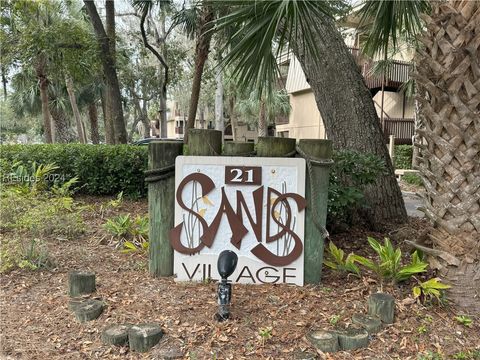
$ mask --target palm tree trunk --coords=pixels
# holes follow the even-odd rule
[[[365,194],[366,203],[369,207],[369,211],[366,215],[371,224],[375,226],[387,221],[400,222],[405,222],[407,218],[406,210],[400,189],[395,177],[394,171],[371,95],[364,82],[361,74],[353,57],[331,19],[326,16],[322,16],[311,30],[315,34],[318,51],[321,55],[321,61],[316,61],[303,44],[302,40],[301,27],[297,32],[298,37],[291,44],[294,52],[301,65],[315,96],[316,102],[322,117],[328,139],[332,140],[336,149],[349,149],[368,154],[373,154],[383,159],[386,165],[386,174],[378,177],[377,181],[366,189]]]
[[[44,130],[44,139],[46,143],[53,143],[52,130],[52,125],[50,117],[49,107],[48,102],[48,81],[47,77],[45,73],[45,61],[42,56],[36,65],[36,75],[39,81],[39,85],[41,101],[43,122]]]
[[[67,120],[65,114],[63,110],[55,106],[50,106],[50,114],[52,115],[53,125],[55,129],[55,136],[56,142],[61,143],[67,143],[70,139]]]
[[[67,91],[75,120],[79,141],[84,144],[87,142],[86,136],[84,132],[82,124],[82,120],[78,108],[74,91],[73,81],[70,76],[66,76],[65,80],[66,86]]]
[[[106,91],[105,89],[106,111],[106,116],[112,120],[114,133],[113,136],[114,143],[118,144],[127,142],[127,133],[123,113],[123,108],[121,98],[120,87],[117,75],[115,60],[114,29],[115,24],[114,17],[114,1],[106,1],[107,29],[111,38],[106,33],[101,20],[99,16],[94,2],[90,0],[83,0],[88,13],[101,49],[101,58],[105,79]]]
[[[188,129],[194,128],[200,93],[201,82],[204,66],[208,56],[212,34],[210,30],[212,26],[212,21],[214,18],[214,13],[210,5],[203,3],[201,17],[198,32],[195,55],[195,69],[192,84],[191,96],[190,100],[188,116],[184,134],[184,142],[188,144]]]
[[[259,111],[258,130],[258,135],[259,137],[263,137],[267,136],[267,126],[266,111],[266,107],[265,100],[262,98],[260,101]]]
[[[433,11],[427,19],[427,32],[420,38],[425,48],[418,52],[416,81],[419,89],[417,98],[424,123],[419,133],[423,137],[425,145],[420,147],[419,169],[423,177],[426,193],[424,200],[425,214],[432,222],[434,226],[429,235],[434,248],[424,251],[430,255],[431,264],[438,269],[440,277],[453,287],[447,291],[448,298],[465,311],[472,314],[480,314],[480,142],[479,133],[480,125],[479,106],[480,90],[478,86],[480,73],[480,3],[476,1],[449,1],[447,2],[433,2]]]
[[[99,138],[98,123],[98,118],[97,107],[95,102],[91,102],[93,103],[90,103],[88,108],[88,112],[90,123],[91,136],[91,140],[93,144],[99,144],[100,136]]]

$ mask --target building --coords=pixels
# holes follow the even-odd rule
[[[371,74],[373,68],[377,59],[369,59],[361,54],[359,47],[359,35],[354,29],[350,29],[345,32],[345,40],[360,69],[366,84],[370,91],[387,140],[390,135],[394,135],[398,144],[411,144],[414,133],[414,115],[415,111],[414,100],[405,96],[401,89],[402,85],[408,80],[413,54],[407,50],[395,55],[385,77],[383,111],[382,110],[382,79]],[[280,58],[280,65],[288,68],[285,84],[286,89],[290,99],[291,108],[290,117],[276,120],[276,132],[278,137],[305,138],[326,138],[325,130],[321,116],[316,104],[314,94],[306,80],[300,64],[293,54]]]

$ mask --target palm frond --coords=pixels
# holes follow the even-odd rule
[[[367,38],[363,50],[365,54],[372,56],[380,52],[386,53],[389,46],[397,47],[400,36],[402,36],[408,41],[414,41],[422,29],[422,25],[421,14],[429,12],[430,6],[428,0],[413,0],[409,1],[399,0],[366,0],[358,13],[361,19],[359,28],[367,34]]]
[[[333,14],[331,2],[308,0],[293,0],[253,1],[249,2],[233,0],[229,2],[233,9],[229,14],[218,19],[215,26],[215,32],[230,27],[238,30],[228,35],[224,50],[227,54],[222,63],[224,67],[230,65],[235,66],[232,75],[242,89],[256,89],[257,94],[272,93],[278,72],[276,59],[289,45],[293,39],[298,39],[302,35],[302,45],[310,50],[311,54],[319,60],[319,56],[315,40],[315,34],[320,16]],[[272,49],[275,42],[275,50]]]
[[[187,36],[188,38],[192,39],[195,37],[197,30],[197,26],[200,14],[200,7],[194,6],[190,8],[183,8],[174,15],[173,20],[174,26],[179,26],[182,30]]]

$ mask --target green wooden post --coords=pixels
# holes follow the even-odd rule
[[[176,157],[182,154],[183,150],[183,142],[175,141],[157,141],[149,143],[149,172],[146,179],[148,183],[149,225],[149,273],[155,277],[162,276],[169,276],[173,275],[173,250],[170,244],[169,237],[169,232],[174,226],[174,203],[175,187],[174,166]],[[152,170],[164,169],[164,171],[152,171]]]
[[[306,188],[306,197],[307,203],[305,229],[304,264],[304,279],[305,283],[309,283],[318,284],[321,279],[321,274],[323,261],[324,245],[324,237],[318,225],[325,227],[326,223],[327,210],[328,190],[330,163],[332,163],[332,140],[301,139],[298,146],[301,152],[309,158],[315,161],[309,165],[307,161]],[[310,176],[313,181],[313,187],[311,183]],[[316,218],[315,224],[313,218]]]
[[[259,137],[257,145],[257,157],[293,157],[295,154],[296,143],[296,139],[292,138],[263,137]]]
[[[225,142],[224,145],[224,152],[223,152],[225,156],[250,156],[253,154],[254,150],[254,143],[252,142]]]
[[[222,133],[221,131],[205,129],[188,129],[188,155],[207,156],[217,156],[221,155],[222,149]]]

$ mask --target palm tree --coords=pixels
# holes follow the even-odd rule
[[[420,1],[380,1],[366,3],[372,22],[372,35],[367,43],[375,49],[385,47],[390,38],[394,41],[400,32],[419,37],[422,44],[417,51],[415,76],[418,87],[417,99],[424,126],[418,131],[424,142],[420,147],[419,169],[424,181],[426,192],[424,200],[426,215],[434,225],[429,234],[433,249],[421,244],[411,243],[430,255],[431,263],[437,269],[444,280],[453,285],[448,294],[450,299],[463,308],[474,313],[480,313],[479,291],[480,287],[480,172],[480,141],[477,134],[480,128],[479,109],[479,70],[480,9],[479,2],[468,2],[454,1],[433,3],[434,8],[430,16],[421,13],[428,10],[428,3]],[[421,17],[426,18],[426,31],[422,36],[418,36],[422,28]]]
[[[239,101],[237,105],[237,111],[244,121],[256,126],[258,130],[258,136],[267,136],[268,125],[274,124],[276,116],[288,115],[291,109],[288,94],[283,90],[277,90],[272,93],[260,97],[253,92],[246,98]]]
[[[424,47],[418,51],[416,80],[418,85],[418,99],[425,126],[420,133],[425,143],[420,149],[419,167],[427,192],[424,200],[426,216],[435,224],[429,235],[434,249],[421,248],[430,255],[443,278],[452,285],[448,295],[459,306],[474,314],[480,314],[480,108],[479,104],[480,100],[480,3],[476,1],[435,2],[432,14],[426,17],[427,30],[420,39]]]
[[[335,26],[333,16],[343,11],[342,2],[333,2],[309,0],[274,0],[276,1],[252,2],[232,1],[228,3],[235,6],[230,13],[217,21],[217,29],[227,26],[235,26],[238,30],[229,37],[227,46],[232,48],[225,58],[225,63],[235,65],[234,76],[241,85],[247,88],[253,86],[267,93],[272,91],[276,82],[276,57],[289,46],[300,63],[313,92],[326,129],[327,137],[332,140],[335,148],[356,150],[365,153],[374,154],[383,159],[386,165],[386,175],[378,178],[375,184],[366,189],[365,198],[370,209],[367,214],[372,225],[379,224],[385,221],[405,222],[407,217],[403,199],[394,172],[372,99],[355,62],[341,35]],[[271,51],[274,43],[276,51]]]

